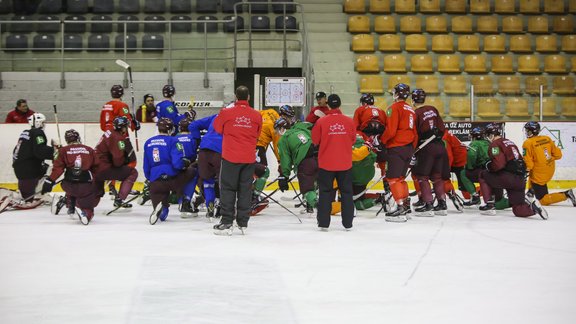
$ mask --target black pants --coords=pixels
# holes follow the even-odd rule
[[[221,213],[222,217],[221,222],[225,224],[231,224],[235,217],[239,227],[247,227],[250,215],[251,207],[252,184],[255,167],[255,163],[233,163],[222,158],[222,162],[220,170],[220,177]]]
[[[339,192],[340,190],[342,208],[341,212],[342,218],[342,223],[345,228],[351,228],[352,226],[354,214],[353,191],[352,180],[352,173],[351,169],[343,171],[330,171],[319,168],[318,176],[319,194],[319,198],[317,215],[318,227],[329,228],[331,217],[331,207],[335,194],[335,190],[333,187],[333,182],[336,178]]]

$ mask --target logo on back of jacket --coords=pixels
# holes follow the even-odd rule
[[[336,123],[337,124],[330,125],[328,135],[337,135],[346,134],[345,128],[344,125]]]
[[[235,118],[235,123],[232,125],[235,127],[241,127],[248,128],[252,128],[251,121],[248,117],[242,116],[240,116]]]

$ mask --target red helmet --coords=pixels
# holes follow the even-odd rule
[[[110,91],[111,91],[111,94],[112,98],[120,98],[123,96],[124,92],[124,88],[120,85],[113,85]]]

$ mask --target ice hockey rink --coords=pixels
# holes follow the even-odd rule
[[[101,214],[113,204],[103,199],[90,226],[82,226],[77,219],[70,220],[63,209],[60,215],[52,215],[47,207],[26,211],[8,211],[0,214],[0,323],[357,323],[576,323],[576,209],[568,202],[548,208],[550,218],[547,222],[537,216],[526,219],[515,218],[510,211],[500,211],[497,216],[484,216],[474,209],[459,215],[450,205],[448,216],[413,218],[407,223],[386,223],[382,215],[375,217],[376,209],[358,212],[352,232],[344,231],[336,215],[328,232],[317,232],[315,219],[302,215],[302,224],[292,215],[273,204],[260,215],[252,218],[246,235],[215,236],[206,218],[181,219],[174,205],[167,222],[149,225],[150,206],[135,206],[134,211],[105,216]],[[293,202],[279,201],[295,211]]]

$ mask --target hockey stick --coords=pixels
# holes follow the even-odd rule
[[[289,183],[291,187],[296,195],[295,198],[299,198],[298,199],[303,206],[304,204],[304,203],[302,199],[301,198],[302,193],[300,192],[299,194],[292,182],[290,181]]]
[[[20,200],[13,199],[10,197],[5,197],[5,198],[0,207],[0,213],[1,213],[7,210],[6,208],[10,205],[18,204],[22,204],[26,203],[26,201],[33,198],[37,195],[41,194],[42,190],[40,190],[25,198],[20,198]],[[60,180],[56,182],[55,181],[54,186],[62,182],[62,180]]]
[[[64,143],[61,140],[61,135],[60,130],[58,117],[57,112],[57,107],[54,103],[53,108],[55,117],[55,121],[57,129],[57,132],[59,144]]]
[[[129,77],[129,85],[131,92],[131,103],[132,117],[136,119],[135,102],[134,91],[132,74],[132,70],[130,65],[124,61],[119,59],[118,58],[115,62],[115,63],[123,68],[128,71]],[[136,150],[138,153],[139,149],[138,132],[135,128],[134,132],[135,136]]]
[[[293,215],[298,219],[301,224],[302,222],[302,221],[296,214],[286,207],[279,202],[275,199],[271,197],[272,194],[279,190],[280,189],[276,189],[270,194],[264,198],[261,199],[261,201],[266,199],[270,199],[270,200],[278,205]],[[260,194],[263,192],[259,192]],[[256,192],[258,192],[257,190]]]

